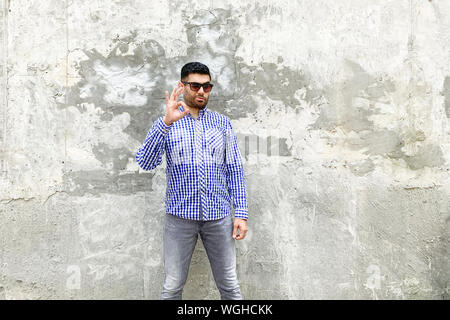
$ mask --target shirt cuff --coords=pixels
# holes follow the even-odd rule
[[[163,119],[163,117],[159,117],[156,122],[156,126],[161,133],[166,134],[172,126],[172,125],[167,126],[164,122]]]
[[[234,212],[235,218],[238,218],[247,220],[248,218],[248,211],[245,209],[235,209],[235,214]]]

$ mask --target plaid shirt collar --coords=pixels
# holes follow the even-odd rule
[[[206,105],[204,108],[199,110],[199,118],[203,117],[208,111],[208,107]],[[189,112],[189,116],[191,116],[192,118],[192,116]]]

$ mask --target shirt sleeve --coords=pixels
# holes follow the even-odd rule
[[[227,118],[226,143],[225,161],[226,163],[227,183],[228,191],[232,200],[235,211],[235,218],[248,219],[248,207],[244,173],[242,159],[237,140],[235,135],[229,118]]]
[[[147,170],[151,170],[157,167],[162,161],[162,157],[164,153],[165,149],[165,145],[167,134],[172,126],[173,125],[168,126],[163,122],[163,118],[161,115],[154,123],[150,129],[147,135],[143,144],[138,150],[136,154],[136,160],[138,164],[142,169]]]

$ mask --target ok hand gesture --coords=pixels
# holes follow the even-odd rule
[[[183,90],[183,86],[177,89],[175,86],[169,98],[168,91],[165,92],[166,102],[166,112],[163,120],[166,125],[170,125],[174,122],[182,118],[187,115],[190,111],[186,104],[182,101],[178,101],[179,96]],[[180,105],[183,106],[184,110],[182,113],[178,108]]]

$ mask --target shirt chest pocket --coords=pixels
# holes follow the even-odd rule
[[[177,132],[176,134],[172,134],[169,138],[167,142],[167,150],[169,159],[175,164],[186,163],[190,161],[192,157],[192,145],[190,137],[188,134],[184,133]]]
[[[221,162],[224,156],[225,138],[225,131],[219,128],[209,128],[205,133],[208,158],[216,162]]]

